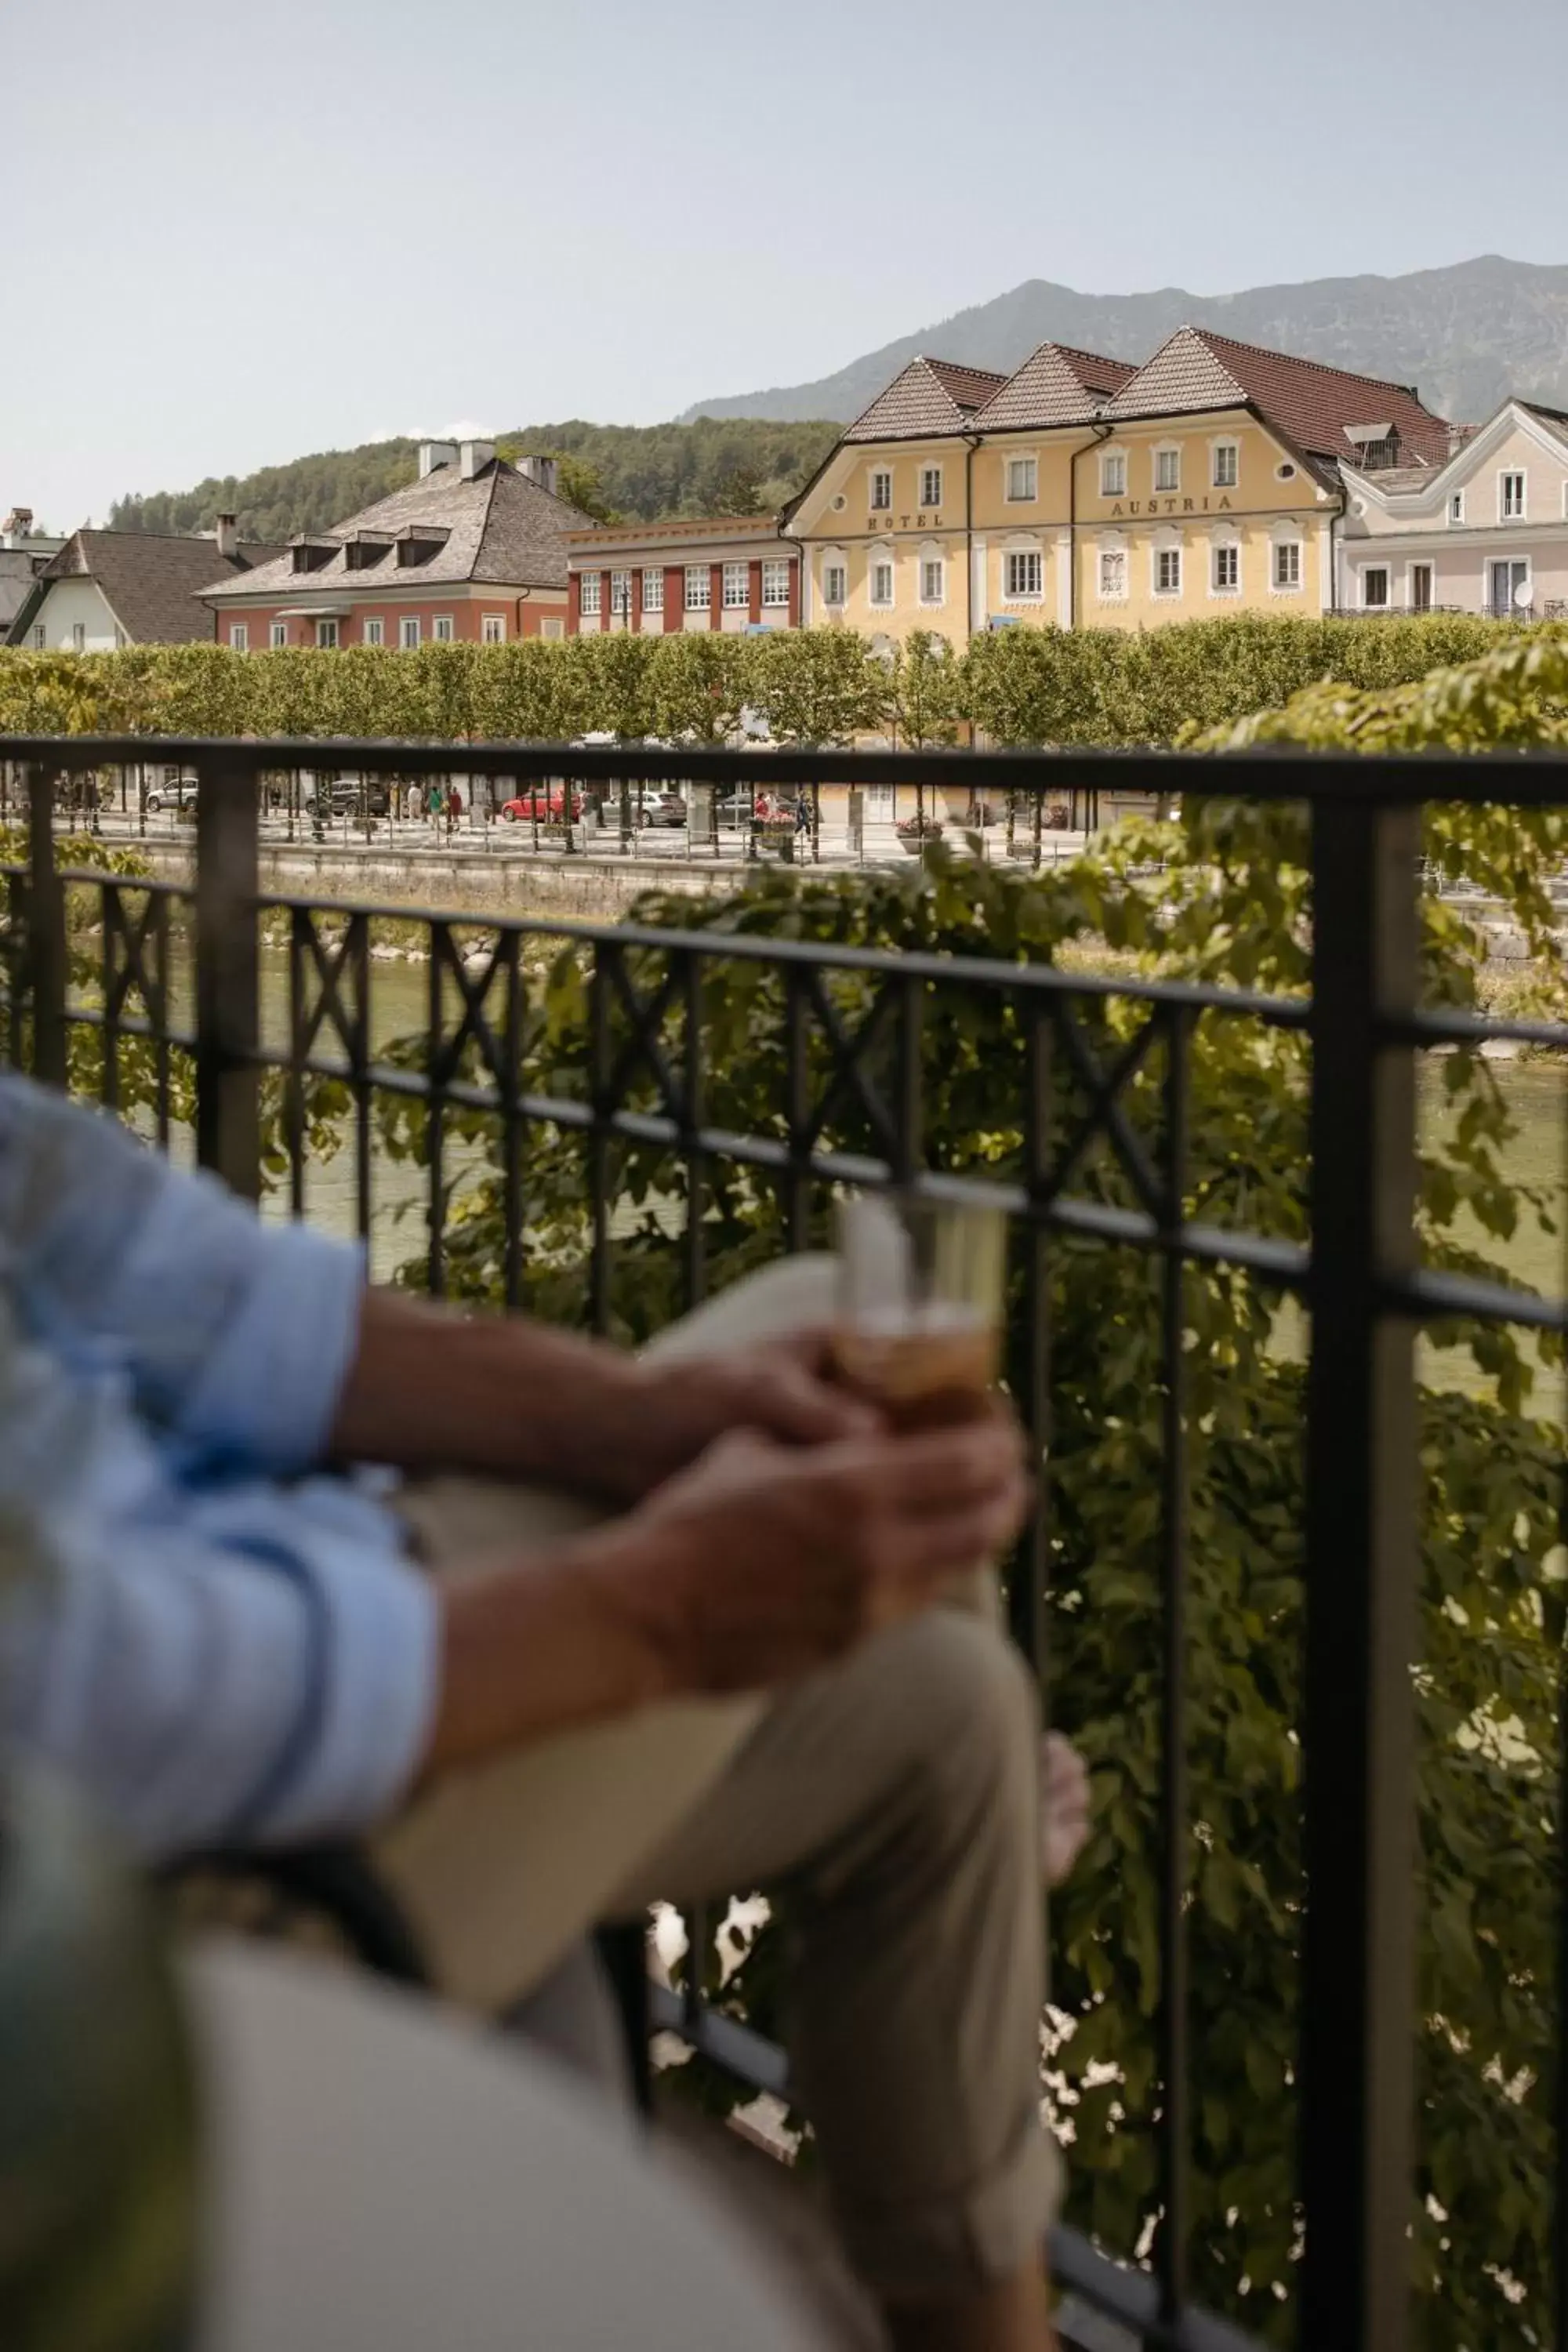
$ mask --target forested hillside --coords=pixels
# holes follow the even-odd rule
[[[808,476],[837,436],[835,424],[704,418],[641,428],[576,422],[519,428],[500,436],[505,454],[537,451],[573,460],[562,488],[586,506],[640,521],[719,511],[763,512],[779,505]],[[182,533],[209,530],[221,511],[237,512],[242,537],[279,544],[298,531],[324,529],[415,478],[416,443],[403,439],[310,456],[242,478],[210,478],[187,491],[126,495],[110,509],[110,528]]]

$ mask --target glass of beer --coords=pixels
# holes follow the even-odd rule
[[[900,1429],[935,1426],[971,1415],[999,1372],[1005,1300],[1006,1223],[1005,1212],[984,1202],[928,1198],[896,1192],[851,1195],[838,1203],[839,1303],[834,1335],[834,1366],[842,1383],[879,1405]]]

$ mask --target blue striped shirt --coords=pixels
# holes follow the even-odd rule
[[[178,1171],[110,1119],[12,1075],[0,1075],[0,1723],[8,1740],[56,1764],[86,1786],[141,1853],[158,1859],[218,1843],[293,1841],[365,1827],[395,1805],[415,1772],[435,1704],[438,1639],[436,1602],[383,1502],[320,1465],[356,1341],[363,1272],[358,1252],[302,1226],[266,1226],[212,1180]]]

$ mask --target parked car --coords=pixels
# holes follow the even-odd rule
[[[502,804],[500,814],[504,822],[564,822],[566,807],[566,794],[564,786],[552,786],[546,792],[538,791],[510,799]],[[581,792],[574,791],[571,802],[571,819],[575,824],[583,814]]]
[[[361,816],[367,811],[372,817],[386,817],[390,808],[390,794],[386,785],[374,782],[364,783],[360,778],[339,778],[325,785],[318,784],[303,802],[305,812],[313,816],[320,814]]]
[[[672,790],[645,793],[642,804],[642,821],[645,825],[684,828],[688,821],[687,804],[680,793]]]
[[[794,823],[795,804],[775,790],[757,789],[754,794],[749,790],[739,790],[720,798],[715,803],[716,812],[721,821],[734,824],[750,822],[753,815],[761,823]]]
[[[144,807],[153,814],[165,808],[184,812],[194,812],[198,792],[198,780],[194,776],[180,776],[164,779],[147,787]]]

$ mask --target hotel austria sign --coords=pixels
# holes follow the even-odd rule
[[[1176,516],[1185,514],[1227,511],[1231,509],[1232,502],[1227,495],[1221,494],[1217,499],[1169,496],[1151,498],[1145,500],[1123,499],[1114,502],[1110,509],[1110,515],[1115,518]]]

